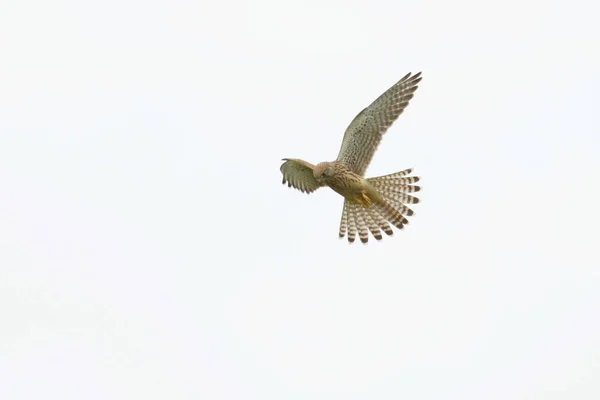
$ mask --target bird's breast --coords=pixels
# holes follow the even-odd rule
[[[327,183],[329,187],[350,201],[357,203],[365,207],[367,207],[371,205],[373,201],[369,184],[365,179],[350,171],[347,172],[335,174],[329,177]]]

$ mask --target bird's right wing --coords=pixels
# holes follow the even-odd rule
[[[313,175],[313,170],[315,166],[303,160],[297,159],[283,159],[285,162],[281,165],[280,170],[283,175],[283,184],[287,183],[289,187],[293,187],[303,192],[310,193],[323,186],[317,182]]]
[[[386,91],[355,117],[346,130],[337,161],[348,167],[357,174],[363,176],[381,140],[382,136],[404,110],[417,89],[422,76],[420,72],[414,75],[408,74]]]

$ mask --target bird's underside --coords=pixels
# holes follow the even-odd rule
[[[285,159],[280,169],[283,175],[283,183],[309,194],[322,186],[328,186],[345,198],[339,232],[340,238],[347,236],[349,242],[355,242],[356,232],[363,243],[368,243],[369,232],[378,240],[382,239],[382,232],[393,236],[392,225],[401,230],[408,222],[407,217],[413,215],[413,211],[408,205],[419,203],[419,199],[413,195],[421,187],[414,185],[420,178],[411,175],[412,168],[384,176],[364,179],[364,174],[381,140],[382,136],[403,111],[413,96],[421,79],[421,72],[414,75],[409,73],[358,114],[346,129],[340,151],[336,160],[332,162],[323,162],[315,165],[299,159]]]

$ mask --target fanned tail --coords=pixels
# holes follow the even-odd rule
[[[411,216],[415,213],[405,204],[415,204],[419,202],[418,198],[408,193],[420,192],[420,187],[413,184],[419,181],[419,177],[409,176],[413,169],[408,169],[393,174],[367,179],[377,190],[381,196],[381,200],[368,207],[364,207],[354,202],[345,200],[340,224],[339,237],[342,238],[347,235],[348,241],[351,243],[355,241],[357,231],[362,243],[368,243],[369,231],[376,240],[382,240],[382,231],[389,236],[394,235],[390,224],[401,230],[408,222],[407,216]]]

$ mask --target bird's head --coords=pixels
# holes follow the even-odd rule
[[[322,182],[332,175],[333,169],[333,163],[329,162],[322,162],[318,164],[317,164],[313,170],[313,175],[315,179],[319,182]]]

